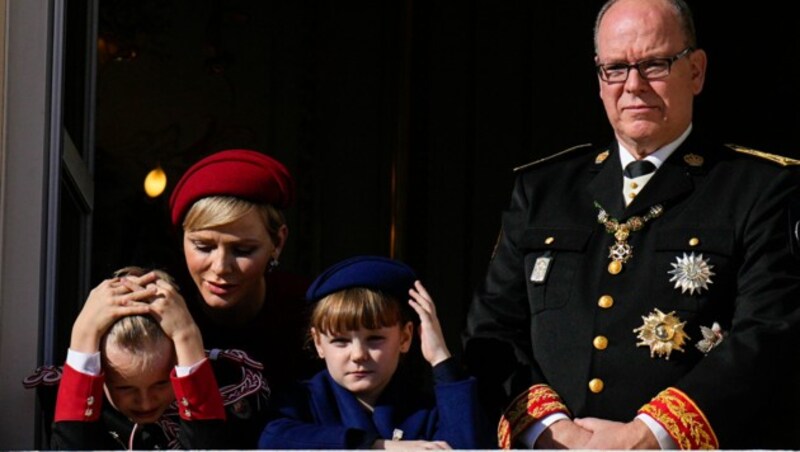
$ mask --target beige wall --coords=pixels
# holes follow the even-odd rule
[[[45,246],[43,227],[45,223],[45,168],[48,152],[48,99],[49,17],[52,0],[0,0],[0,370],[0,449],[35,449],[36,423],[35,393],[22,387],[22,379],[33,371],[38,364],[40,319],[42,299],[42,274]]]

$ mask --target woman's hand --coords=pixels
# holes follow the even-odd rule
[[[99,351],[100,340],[107,331],[119,318],[131,315],[146,314],[150,312],[149,299],[156,294],[156,287],[139,287],[133,290],[125,285],[121,278],[111,278],[103,281],[91,291],[81,311],[73,324],[70,346],[71,350],[89,354]]]
[[[416,311],[420,318],[420,326],[419,326],[421,345],[421,350],[424,358],[434,367],[451,356],[444,339],[441,328],[432,299],[420,281],[415,281],[415,287],[408,291],[412,299],[409,302],[410,306]]]

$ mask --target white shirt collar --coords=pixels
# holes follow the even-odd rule
[[[682,135],[672,142],[645,157],[645,160],[651,161],[656,167],[657,170],[669,156],[686,140],[692,129],[692,125],[690,122],[690,125]],[[618,142],[621,163],[623,169],[630,163],[635,160],[631,152],[620,142]]]

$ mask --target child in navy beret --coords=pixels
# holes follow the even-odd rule
[[[472,449],[492,446],[488,429],[478,405],[475,380],[463,378],[445,343],[433,301],[411,268],[401,262],[377,256],[359,256],[341,262],[324,271],[307,290],[307,298],[316,304],[311,316],[310,335],[319,356],[328,367],[309,380],[301,383],[291,392],[273,395],[277,414],[266,426],[261,436],[259,448],[286,449],[459,448]],[[435,385],[432,396],[427,395],[397,371],[402,357],[411,347],[415,327],[410,315],[418,316],[422,357],[432,365]]]

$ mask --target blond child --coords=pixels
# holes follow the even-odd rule
[[[475,380],[460,377],[459,370],[445,343],[433,301],[411,268],[398,261],[372,256],[359,256],[336,264],[321,274],[308,289],[307,298],[316,303],[311,317],[310,334],[319,357],[325,360],[327,369],[299,385],[294,393],[276,395],[278,414],[265,426],[258,447],[273,449],[362,449],[369,448],[436,449],[489,447],[492,443],[477,403]],[[435,384],[432,397],[413,385],[399,370],[403,356],[411,348],[414,330],[411,314],[418,316],[421,352],[426,361],[432,366]]]

